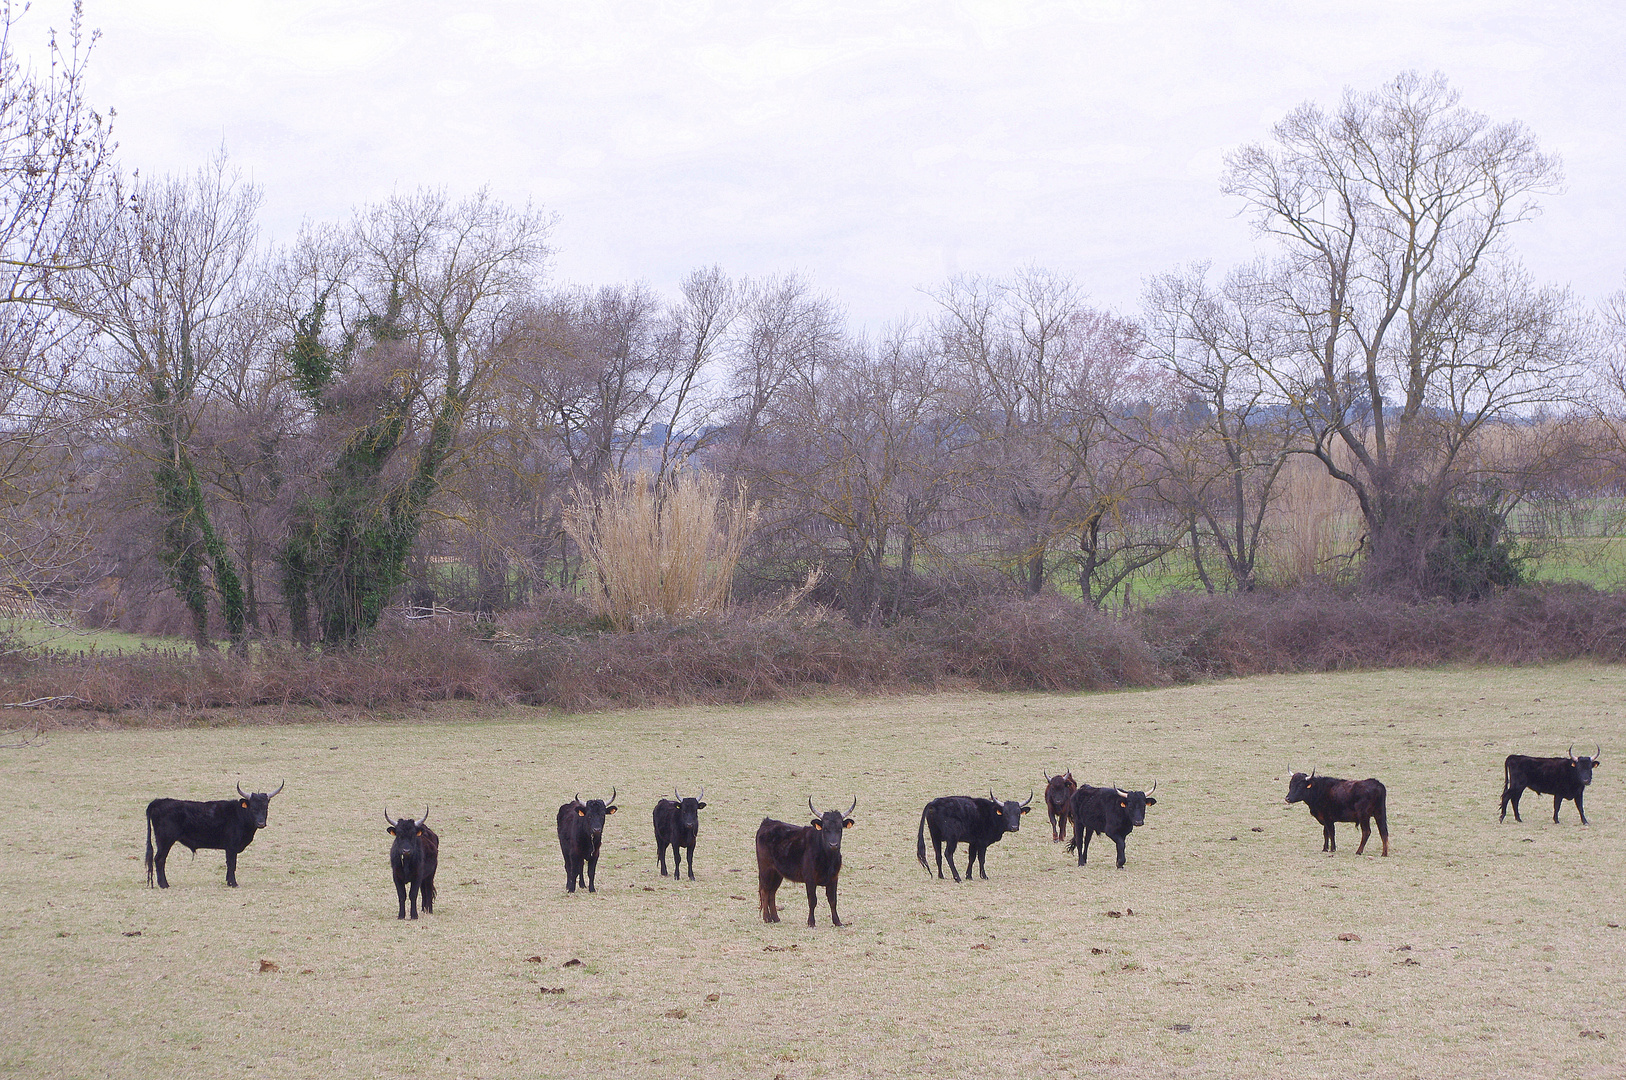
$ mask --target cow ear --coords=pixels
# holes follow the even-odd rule
[[[1157,801],[1154,797],[1148,796],[1145,800],[1146,805],[1155,805]]]
[[[249,802],[246,798],[240,801],[241,808],[249,808]]]
[[[703,809],[707,806],[706,802],[697,802],[696,807],[698,809]]]
[[[1028,806],[1024,806],[1020,808],[1020,813],[1024,815],[1028,814],[1032,808]]]
[[[386,832],[390,835],[396,835],[396,830],[394,826],[388,826]]]
[[[614,804],[607,806],[605,812],[607,816],[616,812],[617,808]]]
[[[811,823],[813,827],[817,830],[822,831],[822,824],[821,820],[817,819],[813,819]]]
[[[851,819],[845,819],[843,828],[851,828],[855,826],[855,821]]]
[[[578,816],[585,817],[585,808],[580,806],[579,805],[576,809]]]

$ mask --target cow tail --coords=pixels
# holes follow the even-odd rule
[[[924,834],[926,818],[926,811],[923,809],[917,834],[917,858],[920,864],[930,875],[931,868],[927,861],[924,843]]]
[[[436,897],[436,888],[432,878],[423,882],[421,889],[421,903],[426,909],[433,906],[434,901]]]
[[[153,887],[154,867],[154,851],[152,839],[152,817],[150,807],[146,813],[147,831],[145,862],[147,881],[149,888]]]
[[[1076,818],[1073,818],[1072,822],[1073,828],[1072,836],[1065,849],[1066,852],[1075,852],[1079,850],[1080,840],[1080,836],[1082,831]]]

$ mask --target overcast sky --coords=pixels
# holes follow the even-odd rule
[[[955,273],[1004,274],[1027,263],[1070,274],[1102,305],[1132,315],[1145,277],[1199,259],[1226,267],[1257,250],[1237,205],[1218,191],[1224,153],[1268,136],[1273,123],[1306,99],[1335,107],[1345,87],[1372,90],[1407,68],[1445,73],[1468,106],[1499,120],[1520,119],[1565,163],[1566,187],[1514,240],[1535,275],[1593,299],[1622,286],[1626,259],[1626,5],[1616,0],[1390,0],[1266,2],[1079,0],[1071,2],[711,2],[239,0],[86,0],[86,23],[103,31],[91,64],[93,101],[115,108],[121,161],[146,173],[192,170],[221,145],[264,192],[263,234],[272,243],[292,238],[303,219],[341,219],[353,208],[425,184],[463,193],[485,185],[509,202],[531,201],[556,214],[554,280],[585,283],[642,280],[668,290],[691,268],[715,263],[736,275],[802,270],[865,325],[928,310],[920,291]],[[65,0],[37,0],[15,36],[30,43],[69,23]]]

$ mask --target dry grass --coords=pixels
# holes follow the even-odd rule
[[[1302,455],[1291,458],[1280,477],[1278,498],[1267,515],[1261,545],[1265,576],[1280,587],[1344,575],[1348,571],[1364,528],[1357,501],[1348,486],[1330,476],[1320,461]]]
[[[1626,874],[1626,803],[1619,771],[1604,762],[1588,802],[1592,826],[1545,821],[1534,798],[1525,824],[1495,822],[1502,755],[1602,742],[1606,759],[1626,741],[1626,670],[1584,664],[1545,668],[1292,676],[1100,696],[955,695],[874,701],[557,716],[526,711],[466,722],[60,732],[8,755],[0,800],[0,872],[8,883],[0,946],[8,986],[0,1074],[32,1078],[270,1075],[281,1077],[1036,1077],[1601,1077],[1617,1075],[1624,1028],[1614,989],[1626,981],[1618,884]],[[923,875],[912,855],[920,805],[940,793],[1020,789],[1064,765],[1093,782],[1160,783],[1147,827],[1131,836],[1125,871],[1100,854],[1081,870],[1051,842],[1039,813],[989,853],[990,881],[958,886]],[[859,797],[841,891],[846,928],[762,925],[756,910],[750,835],[764,813],[799,821],[810,793],[823,806]],[[240,859],[241,890],[225,890],[219,853],[174,854],[169,892],[143,886],[141,808],[153,794],[210,797],[287,778],[266,832]],[[1389,787],[1393,856],[1356,858],[1350,826],[1335,858],[1320,854],[1319,830],[1302,807],[1282,805],[1288,771],[1313,766],[1339,775],[1381,777]],[[437,913],[410,924],[395,920],[382,803],[428,804],[444,841]],[[550,819],[571,793],[602,795],[619,786],[596,895],[566,896]],[[695,883],[657,875],[648,812],[661,792],[707,785]],[[795,914],[802,900],[789,884],[781,906]]]
[[[593,599],[599,613],[616,629],[631,630],[655,620],[694,616],[722,610],[729,598],[734,571],[756,516],[741,487],[731,500],[723,495],[721,481],[712,475],[692,470],[676,473],[657,485],[648,473],[612,474],[603,494],[580,489],[564,514],[564,525],[592,567]]]

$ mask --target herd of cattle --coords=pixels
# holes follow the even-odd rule
[[[838,927],[837,894],[843,833],[854,826],[855,799],[846,812],[816,810],[810,797],[811,824],[801,826],[764,817],[755,835],[760,909],[764,922],[779,922],[776,892],[785,880],[805,884],[809,926],[815,925],[816,889],[824,887],[832,923]],[[166,862],[173,845],[225,851],[227,886],[236,887],[236,859],[266,824],[270,801],[286,784],[269,793],[238,793],[238,800],[198,801],[157,798],[147,806],[147,884],[167,889]],[[930,873],[925,840],[930,835],[939,880],[943,877],[944,847],[954,882],[963,880],[953,858],[958,844],[966,845],[965,881],[976,871],[986,880],[986,849],[1018,828],[1032,801],[997,800],[991,790],[989,798],[954,796],[933,799],[923,808],[917,832],[917,860]],[[1046,778],[1044,799],[1055,843],[1071,837],[1066,847],[1084,867],[1092,837],[1099,833],[1115,842],[1117,868],[1125,867],[1125,841],[1134,828],[1145,825],[1146,808],[1158,802],[1150,793],[1076,783],[1070,772]],[[1357,823],[1362,831],[1357,854],[1363,853],[1375,820],[1385,856],[1389,854],[1385,785],[1375,779],[1352,781],[1294,772],[1285,802],[1304,802],[1323,829],[1323,852],[1336,852],[1335,824]],[[433,912],[440,837],[426,825],[428,810],[419,818],[391,818],[386,807],[387,833],[394,837],[389,854],[401,920]],[[1574,801],[1583,825],[1587,823],[1582,798],[1602,754],[1575,757],[1572,746],[1566,757],[1539,758],[1516,754],[1506,757],[1500,819],[1504,822],[1509,804],[1520,822],[1519,801],[1525,790],[1552,796],[1554,824],[1564,800]],[[582,884],[593,893],[605,822],[617,810],[614,789],[608,800],[574,798],[558,808],[557,829],[569,893]],[[685,851],[691,881],[699,827],[698,811],[706,807],[703,787],[698,797],[663,797],[654,806],[653,821],[660,874],[667,876],[666,851],[673,850],[673,879],[679,878]]]

